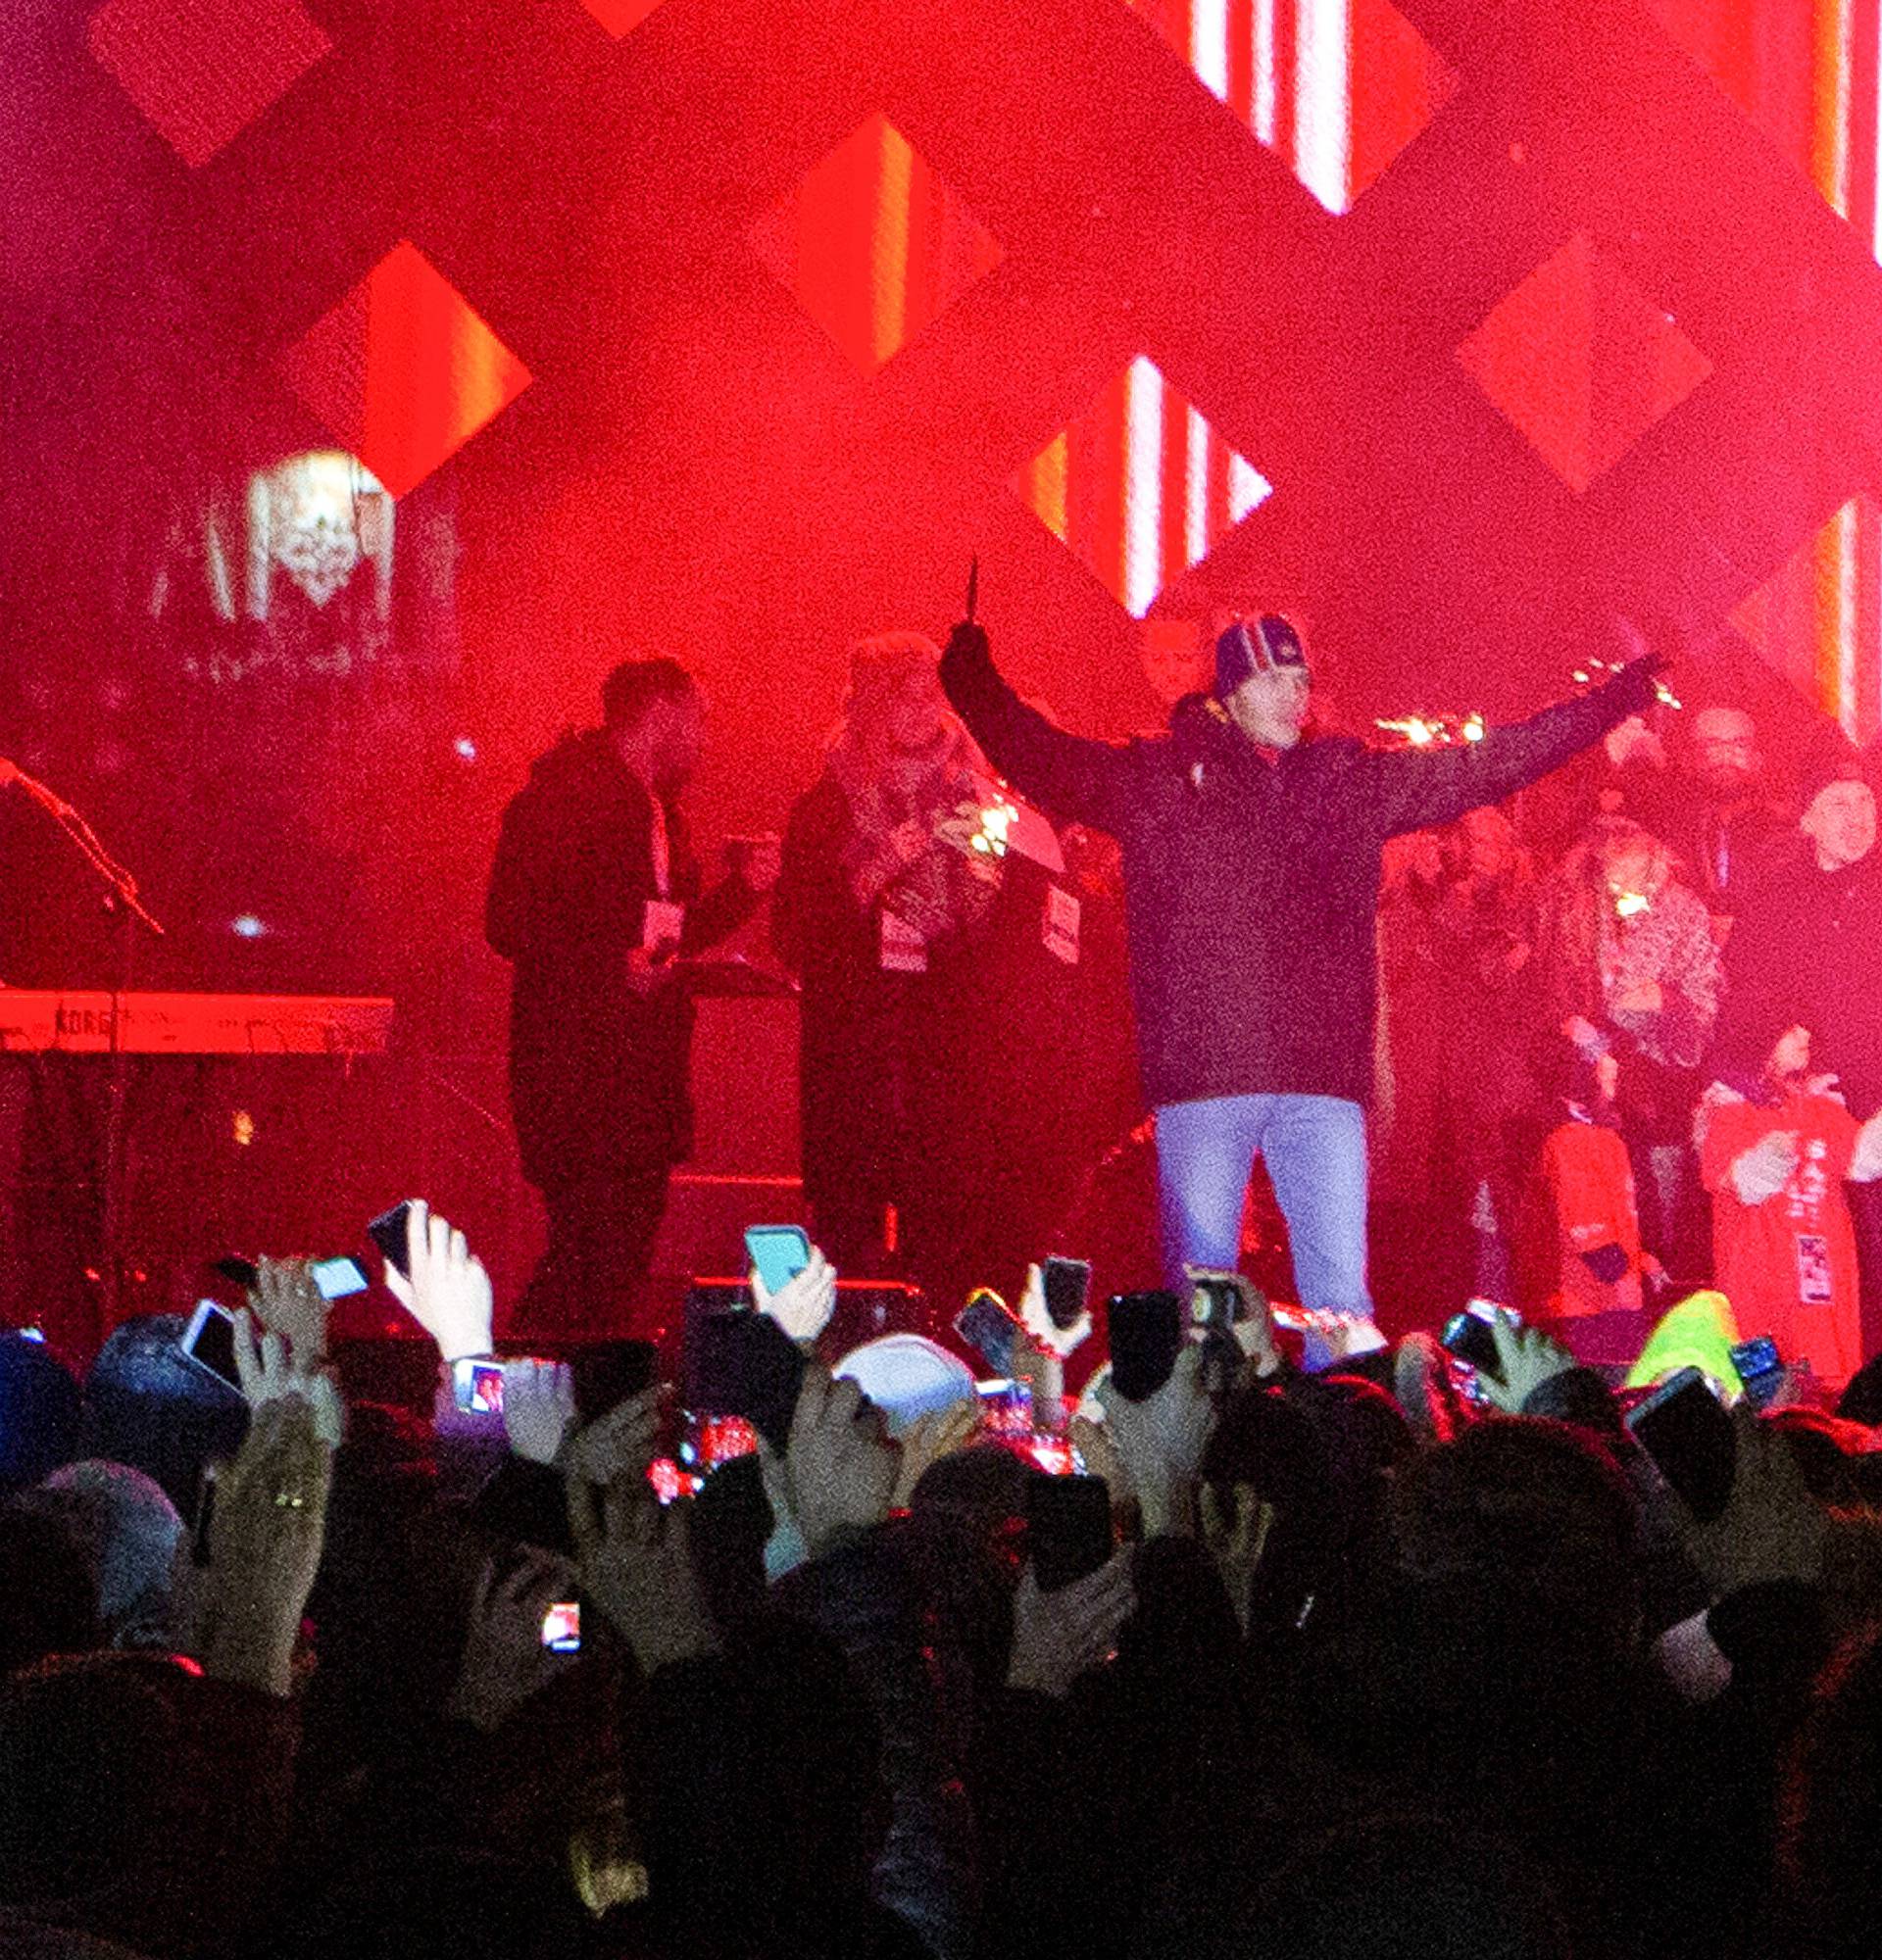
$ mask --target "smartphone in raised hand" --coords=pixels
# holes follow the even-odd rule
[[[1184,1303],[1173,1292],[1156,1290],[1114,1296],[1108,1306],[1108,1327],[1113,1384],[1127,1399],[1146,1400],[1169,1380],[1184,1340]]]
[[[179,1343],[182,1353],[195,1365],[236,1392],[241,1394],[241,1382],[235,1356],[235,1325],[233,1315],[215,1301],[206,1298],[198,1301]]]
[[[408,1253],[408,1217],[411,1207],[411,1200],[402,1200],[371,1221],[367,1228],[368,1235],[387,1263],[406,1278],[410,1279],[410,1263]]]
[[[1020,1331],[1020,1325],[997,1293],[988,1288],[977,1288],[954,1322],[954,1331],[963,1344],[972,1349],[996,1378],[1011,1377]]]
[[[1087,1310],[1091,1274],[1090,1261],[1051,1255],[1044,1261],[1041,1270],[1043,1298],[1048,1318],[1057,1332],[1065,1333],[1075,1326]]]
[[[811,1251],[807,1234],[799,1225],[773,1225],[749,1226],[744,1235],[749,1261],[768,1294],[776,1295],[810,1265]]]
[[[1736,1436],[1729,1416],[1697,1367],[1681,1368],[1624,1418],[1627,1426],[1673,1491],[1683,1499],[1701,1523],[1720,1517],[1730,1499],[1736,1473]]]

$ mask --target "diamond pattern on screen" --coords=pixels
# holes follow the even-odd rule
[[[86,36],[92,56],[114,76],[137,108],[192,169],[206,163],[281,96],[332,47],[328,37],[295,0],[109,0],[90,20]]]
[[[1101,395],[1088,412],[1055,436],[1016,478],[1014,487],[1024,503],[1134,616],[1142,618],[1163,589],[1198,563],[1272,492],[1270,483],[1216,434],[1203,416],[1164,378],[1154,363],[1140,355]]]
[[[1711,364],[1663,311],[1653,304],[1619,267],[1599,252],[1585,232],[1578,232],[1500,302],[1458,350],[1458,359],[1490,400],[1571,488],[1582,493],[1711,372]]]
[[[1768,664],[1859,746],[1867,747],[1882,731],[1882,513],[1870,496],[1854,496],[1763,585],[1733,612],[1732,623]]]
[[[1814,186],[1832,210],[1849,221],[1882,259],[1882,178],[1877,156],[1877,96],[1882,84],[1882,52],[1875,6],[1849,0],[1648,0],[1664,29]]]
[[[760,220],[750,234],[757,254],[865,375],[873,374],[1002,261],[1002,247],[958,196],[885,116],[877,113],[817,164],[791,194]]]
[[[617,38],[623,37],[655,11],[662,0],[582,0],[582,4],[609,33]]]
[[[410,242],[402,242],[281,357],[281,367],[292,388],[346,449],[359,456],[396,497],[404,496],[528,387],[532,375],[461,295]]]
[[[1148,22],[1212,93],[1224,102],[1262,142],[1278,152],[1302,183],[1330,212],[1343,215],[1450,101],[1459,77],[1389,0],[1125,0]]]

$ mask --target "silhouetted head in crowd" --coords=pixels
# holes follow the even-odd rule
[[[106,1645],[170,1649],[175,1645],[173,1605],[173,1579],[182,1532],[181,1516],[160,1486],[142,1473],[121,1463],[88,1458],[63,1467],[20,1501],[64,1520],[86,1553],[96,1580],[99,1622]]]
[[[1403,1465],[1393,1483],[1392,1539],[1401,1570],[1418,1579],[1467,1579],[1515,1604],[1541,1607],[1560,1626],[1624,1651],[1635,1642],[1639,1619],[1638,1514],[1635,1500],[1610,1459],[1595,1442],[1567,1425],[1531,1419],[1493,1419],[1478,1423],[1449,1445],[1425,1451]]]
[[[615,752],[658,796],[670,799],[684,789],[698,765],[704,730],[705,701],[695,681],[677,662],[665,657],[622,662],[610,672],[603,688],[604,724]]]
[[[1882,1898],[1882,1632],[1872,1628],[1834,1661],[1819,1685],[1815,1702],[1792,1753],[1780,1809],[1779,1866],[1797,1936],[1792,1951],[1821,1960],[1866,1960],[1876,1949],[1876,1902]]]
[[[1519,1844],[1451,1819],[1390,1818],[1341,1827],[1312,1841],[1292,1859],[1260,1897],[1256,1914],[1232,1949],[1246,1960],[1572,1960],[1570,1934],[1560,1903]]]
[[[54,1653],[83,1653],[100,1643],[96,1614],[96,1587],[91,1563],[68,1520],[17,1498],[0,1506],[0,1677],[11,1675]]]
[[[194,1518],[203,1467],[209,1462],[233,1457],[247,1432],[248,1408],[241,1395],[189,1361],[179,1346],[184,1324],[178,1315],[138,1316],[120,1325],[106,1340],[85,1380],[80,1444],[83,1454],[132,1466],[158,1483],[186,1521]]]
[[[54,1659],[0,1686],[0,1909],[28,1912],[108,1933],[148,1922],[154,1877],[171,1842],[170,1805],[196,1801],[183,1761],[184,1727],[170,1676],[176,1664],[145,1656],[96,1654],[74,1659]]]
[[[33,1484],[74,1455],[77,1440],[80,1399],[78,1384],[73,1374],[43,1343],[14,1332],[0,1337],[0,1493]]]

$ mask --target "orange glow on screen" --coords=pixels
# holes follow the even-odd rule
[[[1002,247],[886,116],[874,115],[810,172],[794,191],[754,226],[751,239],[760,257],[864,374],[873,374],[1002,261]]]
[[[1038,518],[1069,548],[1132,615],[1142,618],[1162,590],[1202,559],[1271,493],[1271,485],[1223,440],[1146,357],[1139,357],[1110,384],[1088,412],[1053,438],[1018,475],[1015,488]]]

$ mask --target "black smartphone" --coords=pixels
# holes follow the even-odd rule
[[[1784,1383],[1786,1371],[1774,1338],[1766,1335],[1736,1345],[1729,1350],[1732,1363],[1738,1374],[1747,1399],[1758,1410],[1767,1408]]]
[[[1145,1400],[1168,1381],[1184,1340],[1184,1304],[1173,1292],[1155,1290],[1114,1296],[1108,1304],[1108,1331],[1113,1381],[1120,1394],[1133,1400]]]
[[[1198,1273],[1193,1276],[1189,1318],[1195,1327],[1231,1335],[1233,1326],[1243,1317],[1241,1290],[1234,1279],[1224,1274]]]
[[[1697,1368],[1681,1369],[1625,1416],[1626,1425],[1674,1492],[1680,1495],[1702,1523],[1718,1518],[1729,1500],[1735,1478],[1735,1438],[1730,1417]]]
[[[770,1316],[744,1312],[712,1311],[697,1315],[688,1326],[684,1369],[685,1406],[696,1415],[731,1415],[745,1418],[777,1449],[786,1447],[807,1359]]]
[[[204,1299],[198,1302],[179,1344],[183,1352],[193,1363],[237,1392],[242,1390],[235,1355],[233,1315],[215,1301]]]
[[[1051,1255],[1042,1265],[1042,1284],[1045,1309],[1053,1327],[1060,1332],[1069,1331],[1087,1310],[1091,1272],[1089,1261]]]
[[[570,1350],[569,1361],[571,1371],[577,1421],[585,1426],[650,1387],[656,1376],[658,1349],[652,1342],[623,1339],[587,1344]]]
[[[1041,1592],[1054,1592],[1093,1573],[1108,1561],[1114,1548],[1111,1499],[1105,1480],[1086,1475],[1059,1476],[1036,1470],[1028,1472],[1025,1489],[1026,1545]]]
[[[1466,1308],[1452,1316],[1441,1333],[1440,1344],[1452,1356],[1479,1373],[1501,1380],[1501,1366],[1492,1320],[1486,1314]]]
[[[999,1295],[990,1289],[980,1288],[970,1295],[966,1303],[954,1320],[954,1331],[963,1344],[979,1355],[994,1377],[1005,1378],[1012,1374],[1020,1326]]]
[[[410,1279],[408,1251],[408,1216],[411,1206],[411,1200],[402,1200],[371,1221],[367,1228],[368,1236],[389,1264],[405,1278]]]

